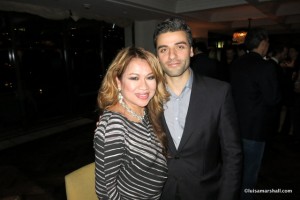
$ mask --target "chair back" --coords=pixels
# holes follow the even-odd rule
[[[67,200],[98,200],[98,198],[95,191],[95,163],[93,162],[74,171],[70,173],[65,176],[65,184],[66,190]]]

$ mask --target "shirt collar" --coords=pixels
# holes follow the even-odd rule
[[[279,63],[278,59],[274,58],[276,57],[271,57],[272,61],[273,60],[278,64]]]
[[[192,69],[190,68],[189,67],[190,72],[190,76],[185,87],[191,89],[192,87],[193,80],[194,78],[194,74]]]

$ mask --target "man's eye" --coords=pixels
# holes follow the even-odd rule
[[[164,49],[160,49],[159,53],[160,51],[160,53],[164,53],[168,50]]]
[[[185,49],[185,46],[184,45],[180,45],[179,44],[178,49]]]

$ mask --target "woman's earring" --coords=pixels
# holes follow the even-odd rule
[[[120,87],[119,89],[118,87],[118,98],[119,102],[121,102],[123,98],[121,91]]]

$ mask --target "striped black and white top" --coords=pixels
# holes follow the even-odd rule
[[[94,143],[95,153],[96,175],[96,190],[98,197],[102,200],[134,200],[140,200],[144,199],[151,200],[159,199],[163,185],[167,177],[167,166],[165,157],[162,154],[162,147],[154,133],[152,126],[147,117],[140,123],[130,121],[119,113],[106,110],[100,118],[95,131]]]

